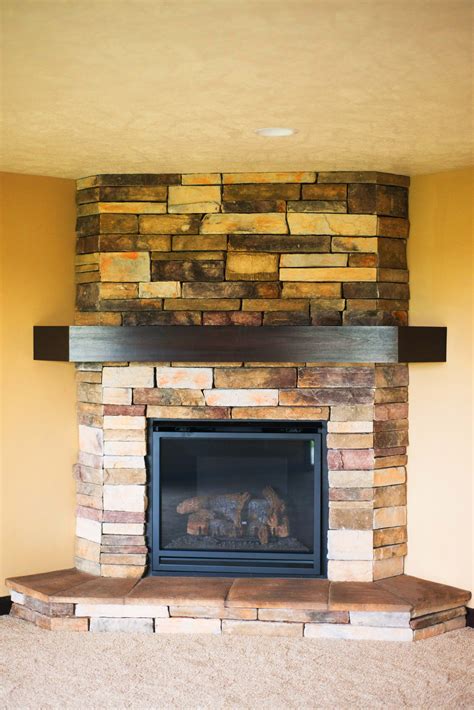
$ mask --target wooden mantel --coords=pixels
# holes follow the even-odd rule
[[[267,326],[260,327],[213,326],[34,326],[34,360],[81,362],[139,362],[162,361],[217,362],[252,361],[267,362],[338,362],[351,363],[446,362],[446,327],[354,326]]]

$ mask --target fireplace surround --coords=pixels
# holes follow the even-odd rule
[[[79,451],[75,474],[77,489],[75,575],[55,582],[10,580],[20,617],[49,614],[32,606],[20,611],[25,599],[40,597],[52,613],[62,604],[72,626],[88,628],[101,609],[78,609],[87,597],[73,591],[74,584],[100,584],[94,603],[105,599],[115,607],[102,614],[123,619],[139,597],[156,600],[146,582],[160,582],[175,590],[168,575],[194,575],[204,591],[203,573],[243,578],[274,576],[258,599],[240,599],[236,613],[234,587],[224,580],[214,617],[220,624],[253,623],[264,632],[272,624],[320,625],[389,626],[395,636],[426,637],[409,617],[422,616],[427,627],[445,630],[461,625],[466,594],[457,589],[446,595],[435,585],[436,602],[420,604],[419,596],[432,591],[421,583],[412,595],[409,580],[403,574],[407,545],[406,476],[408,433],[408,359],[443,360],[442,347],[431,357],[422,332],[411,338],[408,323],[409,278],[406,257],[409,177],[374,172],[305,172],[285,173],[98,175],[77,181],[77,326],[84,327],[84,336],[72,329],[39,332],[36,351],[40,358],[76,360]],[[271,433],[285,437],[296,430],[304,442],[303,459],[312,436],[314,465],[313,489],[291,489],[304,472],[292,465],[301,453],[282,452],[258,472],[261,450],[255,444]],[[256,344],[251,357],[237,357],[243,347],[212,348],[213,334],[235,332],[235,340]],[[166,429],[175,436],[174,458],[155,460],[156,440],[165,441]],[[306,512],[296,511],[298,496],[314,501],[313,538],[304,532]],[[303,358],[281,358],[282,342],[307,338]],[[326,358],[308,355],[307,329],[321,338]],[[277,547],[294,536],[291,553],[313,566],[296,570],[293,561]],[[246,452],[236,453],[235,442],[218,447],[228,431],[247,438]],[[146,609],[151,617],[172,616],[171,591],[162,608]],[[285,613],[271,614],[273,589],[282,590]],[[178,613],[201,622],[203,599],[193,591],[194,613]],[[405,614],[399,618],[358,618],[364,610]],[[222,514],[240,494],[241,516]],[[165,328],[171,348],[153,348]],[[196,335],[196,347],[178,335],[183,328]],[[228,570],[214,564],[221,550],[224,544]],[[362,583],[371,601],[353,600]],[[331,598],[346,586],[340,606]],[[266,346],[250,334],[261,329]],[[185,458],[194,458],[193,470],[185,470]],[[349,334],[345,345],[338,335],[339,330]],[[248,524],[254,525],[253,535],[243,535]],[[121,359],[118,354],[131,351],[138,355]],[[162,487],[156,485],[155,468],[159,469]],[[201,450],[190,452],[189,444],[198,442]],[[359,638],[357,628],[342,632]],[[359,346],[366,333],[370,348]],[[239,465],[246,469],[237,486]],[[283,580],[285,576],[319,578]],[[173,627],[164,618],[159,628]],[[224,465],[229,479],[218,474]],[[275,565],[277,556],[287,567]],[[397,607],[397,593],[405,602]],[[306,611],[295,615],[292,606]],[[81,361],[75,352],[87,353]]]

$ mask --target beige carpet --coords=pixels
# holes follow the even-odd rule
[[[0,616],[0,708],[101,708],[227,709],[334,708],[474,708],[474,629],[465,629],[416,644],[216,637],[107,634],[90,634],[42,631],[22,621]]]

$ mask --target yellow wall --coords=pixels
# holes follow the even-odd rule
[[[409,550],[406,567],[407,573],[474,590],[473,463],[473,381],[473,227],[474,169],[464,169],[412,178],[410,194],[411,230],[408,249],[411,287],[410,320],[411,325],[446,325],[448,329],[448,360],[446,364],[410,364],[410,438],[408,480],[408,520]]]
[[[34,324],[67,324],[73,322],[74,300],[73,262],[74,258],[75,184],[71,180],[5,174],[1,175],[2,218],[0,255],[2,272],[0,291],[1,324],[3,332],[1,363],[2,474],[0,504],[0,595],[8,593],[2,582],[5,576],[27,574],[71,566],[73,562],[74,508],[74,488],[72,470],[76,449],[74,366],[66,363],[34,362],[32,355],[32,328]]]

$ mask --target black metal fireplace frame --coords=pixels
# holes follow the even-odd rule
[[[199,420],[170,420],[148,419],[148,490],[147,541],[149,553],[148,575],[169,575],[291,577],[327,577],[328,482],[326,439],[327,426],[325,421],[304,422],[272,420],[259,421]],[[287,552],[254,552],[163,550],[160,544],[160,494],[160,438],[176,436],[217,438],[227,436],[231,433],[233,438],[276,438],[285,435],[290,438],[314,440],[315,450],[321,452],[314,460],[315,475],[314,496],[313,553]]]

